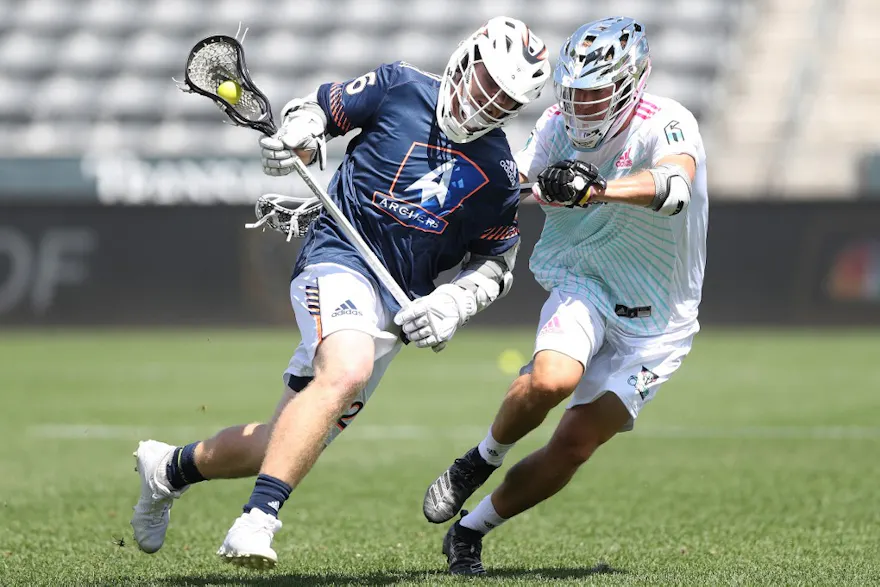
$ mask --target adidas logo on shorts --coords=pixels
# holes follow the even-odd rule
[[[554,315],[541,329],[538,336],[549,334],[558,334],[563,332],[563,328],[560,320],[558,316]]]
[[[351,301],[352,300],[347,300],[333,311],[331,315],[332,318],[345,315],[356,315],[361,316],[362,314],[355,306]]]

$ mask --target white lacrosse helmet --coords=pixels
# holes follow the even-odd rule
[[[642,97],[651,68],[648,44],[643,26],[631,18],[613,17],[592,22],[582,26],[563,44],[554,73],[554,84],[557,98],[565,123],[568,136],[574,148],[583,151],[591,151],[601,147],[606,137],[613,137],[622,129]]]
[[[438,124],[445,134],[455,143],[467,143],[508,122],[526,105],[538,98],[551,73],[546,46],[522,21],[506,17],[495,17],[460,44],[452,55],[442,77],[436,112]]]

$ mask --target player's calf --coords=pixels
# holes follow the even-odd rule
[[[564,415],[547,445],[548,458],[576,468],[588,460],[599,446],[605,443],[623,429],[631,419],[631,415],[619,397],[613,393],[607,392],[591,403],[579,405],[569,408]]]
[[[252,496],[244,508],[245,514],[255,509],[276,517],[292,491],[306,475],[317,460],[324,446],[328,431],[350,405],[355,396],[365,387],[371,376],[374,362],[374,343],[371,335],[353,330],[341,330],[330,335],[318,345],[314,362],[315,376],[293,401],[289,402],[280,409],[274,423],[265,457]]]
[[[503,445],[512,445],[541,424],[549,412],[572,394],[583,374],[583,367],[581,363],[559,352],[547,350],[537,353],[533,361],[524,370],[529,373],[518,378],[510,388],[494,421],[491,429],[495,439]]]
[[[423,498],[423,513],[431,523],[441,523],[452,519],[461,509],[467,500],[488,478],[502,463],[505,456],[521,436],[516,436],[511,443],[498,442],[491,428],[485,439],[458,459],[432,483],[428,487]],[[515,380],[508,392],[508,397],[519,397],[527,392],[530,376],[525,374]],[[496,419],[496,427],[504,410],[504,406]]]
[[[273,425],[265,457],[250,498],[244,507],[244,511],[229,531],[218,553],[224,560],[238,565],[263,568],[273,566],[277,560],[277,555],[271,547],[272,538],[281,526],[277,519],[280,510],[295,488],[311,469],[323,449],[328,430],[371,378],[374,359],[374,341],[369,334],[353,330],[341,330],[327,336],[318,346],[314,361],[315,376],[294,399],[280,407]]]
[[[193,457],[194,465],[205,479],[232,479],[256,476],[264,457],[268,440],[270,425],[261,423],[251,423],[223,429],[212,437],[197,444]]]
[[[602,437],[600,431],[594,428],[587,428],[580,430],[575,429],[570,418],[563,417],[563,421],[557,429],[545,447],[543,457],[550,467],[570,476],[583,464],[590,459],[595,452],[608,439]],[[576,406],[573,410],[577,411],[582,409],[586,406]],[[573,413],[569,411],[566,416]]]
[[[492,427],[484,440],[477,446],[458,459],[427,488],[423,501],[423,513],[428,520],[434,523],[442,523],[454,517],[461,509],[467,500],[502,463],[505,456],[518,440],[540,425],[549,411],[571,394],[579,381],[583,370],[580,363],[560,353],[545,351],[536,355],[531,375],[522,375],[511,385]]]
[[[550,497],[565,487],[577,471],[595,452],[603,444],[609,440],[626,425],[631,415],[617,396],[612,393],[607,393],[592,403],[575,406],[566,411],[548,443],[510,468],[504,480],[491,496],[495,512],[505,520],[517,515]]]

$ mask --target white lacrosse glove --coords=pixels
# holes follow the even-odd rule
[[[433,348],[437,351],[441,350],[453,336],[458,328],[466,323],[477,311],[477,302],[474,293],[452,283],[441,285],[428,295],[417,299],[397,313],[394,319],[395,324],[400,326],[410,341],[420,348]]]
[[[298,107],[294,100],[284,108],[287,112],[282,125],[273,137],[262,137],[260,140],[263,169],[266,174],[274,176],[288,175],[293,169],[294,158],[298,156],[293,150],[300,150],[310,155],[307,165],[311,165],[317,160],[322,171],[326,165],[325,121],[315,112],[303,107]]]

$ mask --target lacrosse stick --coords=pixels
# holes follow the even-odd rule
[[[245,228],[251,229],[268,227],[287,235],[286,241],[290,242],[293,237],[300,238],[305,237],[311,224],[319,215],[322,205],[320,199],[316,197],[306,198],[276,194],[266,194],[259,197],[256,203],[255,210],[257,222],[245,224]]]
[[[184,82],[178,84],[181,90],[206,96],[216,103],[235,125],[253,128],[268,136],[274,135],[277,131],[269,101],[251,80],[245,60],[243,47],[238,39],[224,35],[215,35],[199,41],[190,52],[186,65]],[[383,264],[298,157],[293,159],[293,168],[338,224],[350,242],[355,247],[382,284],[403,309],[412,302]],[[263,197],[257,204],[258,225],[280,226],[291,221],[285,215],[284,201],[274,194]],[[234,81],[241,89],[239,99],[233,104],[217,94],[218,86],[227,81]],[[291,224],[287,226],[288,239],[292,235],[304,234],[307,227],[297,222],[296,228]]]

